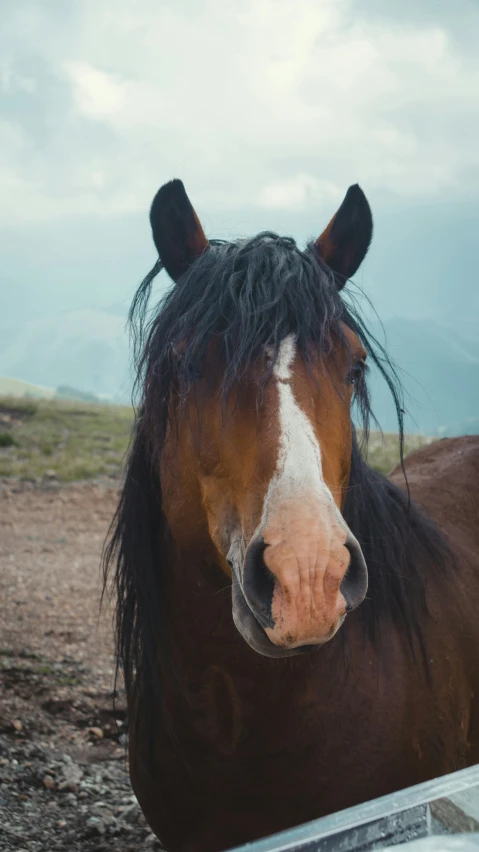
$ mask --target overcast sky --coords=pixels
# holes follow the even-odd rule
[[[305,241],[325,225],[351,183],[360,182],[371,202],[376,223],[375,243],[359,279],[386,315],[429,315],[439,320],[469,318],[478,307],[476,267],[479,183],[479,8],[477,0],[436,3],[429,0],[93,0],[2,0],[0,11],[0,248],[3,258],[0,285],[8,313],[45,313],[127,298],[154,260],[147,217],[149,203],[160,183],[181,176],[210,236],[237,236],[273,227]]]

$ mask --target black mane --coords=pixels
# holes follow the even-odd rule
[[[218,367],[224,400],[241,380],[246,366],[252,362],[266,343],[277,352],[284,337],[294,333],[298,349],[309,364],[313,346],[316,357],[331,356],[333,338],[344,339],[343,322],[356,333],[389,386],[397,410],[400,456],[403,448],[403,421],[401,388],[396,371],[383,348],[368,331],[350,298],[338,292],[333,275],[317,256],[312,246],[301,252],[293,240],[267,232],[249,240],[230,243],[214,241],[167,294],[148,323],[147,312],[153,279],[162,267],[159,261],[137,290],[130,313],[137,363],[136,391],[140,394],[139,411],[124,486],[105,556],[105,583],[112,569],[117,592],[117,654],[123,668],[128,697],[132,697],[138,677],[146,689],[155,682],[157,651],[160,644],[163,658],[167,657],[167,613],[161,612],[165,529],[161,530],[161,485],[155,472],[165,436],[171,387],[185,394],[201,367],[210,340],[216,339],[220,348]],[[449,549],[439,532],[399,488],[367,466],[354,439],[349,493],[343,515],[362,547],[369,572],[369,593],[359,610],[364,627],[381,652],[381,626],[391,619],[403,629],[411,647],[422,646],[421,623],[426,605],[424,590],[425,568],[432,560],[438,572],[451,564]],[[366,380],[358,386],[355,409],[365,437],[372,414]],[[258,376],[258,389],[268,379],[268,372]],[[159,626],[164,624],[164,635],[159,634]]]
[[[159,261],[138,288],[129,314],[137,368],[136,390],[141,393],[141,404],[147,416],[157,424],[165,421],[164,405],[173,383],[186,393],[199,370],[211,340],[216,338],[221,348],[218,361],[224,401],[241,380],[246,367],[253,362],[266,344],[277,354],[283,338],[292,333],[296,339],[296,348],[309,364],[313,346],[315,358],[330,356],[334,337],[347,344],[341,323],[348,325],[359,337],[390,388],[396,409],[402,451],[403,427],[402,393],[398,375],[385,350],[367,330],[351,299],[347,302],[337,288],[334,275],[320,259],[312,246],[305,251],[299,250],[294,240],[265,231],[252,239],[232,243],[212,241],[209,250],[203,253],[163,300],[150,324],[145,323],[153,279],[163,267]],[[365,382],[355,397],[362,428],[366,436],[372,414]],[[260,385],[269,379],[272,366],[259,379]],[[176,357],[176,350],[181,343],[181,358]]]

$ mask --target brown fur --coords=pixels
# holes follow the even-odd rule
[[[169,400],[170,422],[156,472],[161,482],[162,508],[172,535],[161,542],[162,578],[172,670],[160,655],[157,666],[167,712],[160,705],[152,742],[140,685],[130,680],[130,768],[133,787],[149,824],[171,852],[216,852],[479,762],[479,563],[479,437],[438,442],[409,457],[407,465],[412,494],[446,534],[457,557],[457,567],[443,570],[424,554],[440,551],[424,549],[415,576],[424,581],[427,612],[415,606],[414,587],[407,598],[403,591],[413,575],[401,577],[399,603],[413,616],[402,620],[391,615],[398,597],[379,596],[363,603],[363,611],[383,617],[379,636],[365,629],[360,607],[349,614],[338,636],[315,652],[287,656],[296,639],[287,623],[276,647],[277,659],[253,651],[233,622],[231,573],[227,559],[231,531],[242,530],[242,557],[257,529],[279,453],[278,382],[267,382],[260,402],[252,363],[222,415],[220,388],[200,378],[190,389],[185,410],[173,394]],[[290,385],[296,401],[311,423],[302,432],[321,446],[323,478],[334,497],[314,506],[300,487],[282,515],[282,495],[273,523],[291,557],[284,576],[278,562],[270,566],[276,596],[280,584],[287,621],[296,606],[292,588],[298,589],[300,621],[314,620],[323,603],[321,640],[331,638],[339,623],[341,576],[351,580],[351,571],[333,553],[333,523],[319,530],[317,507],[338,520],[350,481],[352,434],[350,415],[352,364],[365,356],[357,337],[347,328],[341,346],[313,360],[311,377],[303,355],[295,359]],[[181,182],[173,181],[157,193],[150,217],[161,261],[174,280],[192,262],[191,251],[207,256],[205,238]],[[313,250],[334,274],[337,290],[358,267],[372,238],[372,217],[362,190],[354,185]],[[300,572],[301,582],[289,582],[309,537],[315,554],[331,548],[318,584],[317,567]],[[413,651],[407,628],[417,612],[425,659]],[[383,555],[374,566],[375,578],[395,577]],[[244,596],[245,613],[266,643],[266,634]],[[394,501],[387,486],[370,475],[376,495]],[[207,362],[217,355],[210,346],[202,375],[219,377]],[[382,520],[371,533],[382,546]],[[319,587],[318,596],[310,595],[310,613],[303,594]],[[174,738],[163,721],[171,718]],[[391,478],[403,487],[399,470]],[[156,422],[146,410],[151,432]],[[436,533],[421,519],[429,536]],[[372,503],[357,503],[367,512]],[[345,549],[338,537],[334,546]]]
[[[155,743],[154,777],[148,767],[148,749],[140,728],[131,736],[130,759],[132,783],[149,823],[169,849],[184,852],[212,852],[239,844],[460,768],[479,761],[479,706],[475,698],[479,685],[478,553],[479,541],[477,486],[479,474],[479,437],[438,442],[414,454],[407,463],[412,495],[426,508],[448,534],[460,560],[460,571],[447,588],[435,585],[433,574],[426,594],[432,617],[424,628],[431,680],[429,684],[422,666],[413,660],[404,635],[392,628],[388,636],[388,654],[381,657],[365,637],[355,612],[344,624],[345,644],[336,639],[313,654],[281,660],[264,659],[249,648],[233,625],[226,578],[217,569],[211,547],[202,551],[197,539],[197,561],[192,571],[186,551],[172,544],[174,568],[168,583],[175,661],[182,674],[182,685],[168,683],[168,702],[188,765],[183,765],[167,736],[160,729]],[[193,482],[184,481],[176,490],[194,500]],[[193,518],[191,506],[183,505],[184,517]],[[398,471],[391,476],[402,484]]]

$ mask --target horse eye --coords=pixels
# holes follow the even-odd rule
[[[366,368],[366,364],[363,358],[355,363],[347,375],[347,382],[356,388],[358,387],[362,379],[363,379]]]

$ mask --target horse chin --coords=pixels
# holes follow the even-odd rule
[[[241,636],[252,649],[261,655],[272,658],[284,658],[317,651],[321,646],[320,644],[308,645],[292,648],[285,648],[275,645],[268,637],[247,603],[234,569],[232,575],[232,593],[233,621]]]

